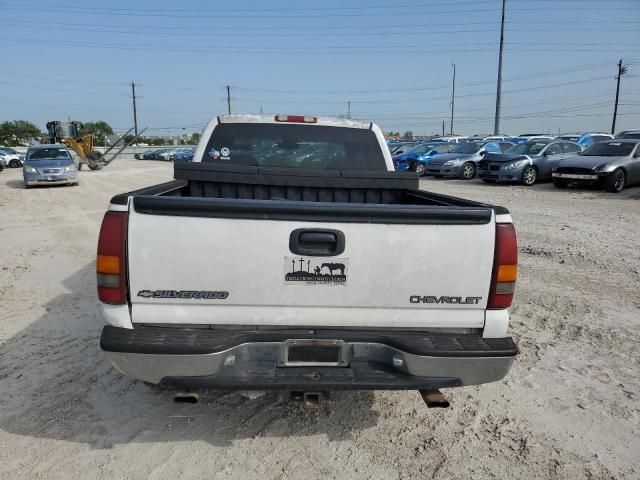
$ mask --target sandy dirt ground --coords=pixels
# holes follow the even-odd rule
[[[171,164],[120,159],[101,172],[81,171],[81,186],[23,189],[19,170],[7,169],[0,176],[0,479],[92,479],[278,479],[291,478],[424,479],[496,478],[539,479],[640,479],[640,187],[616,195],[587,190],[558,191],[548,184],[533,187],[491,186],[476,182],[424,180],[423,188],[502,205],[510,208],[520,235],[521,272],[510,328],[522,351],[508,378],[494,384],[445,391],[453,406],[447,410],[427,410],[417,392],[356,392],[335,394],[319,413],[307,413],[283,395],[271,394],[252,400],[235,393],[206,392],[198,405],[174,404],[170,392],[158,391],[120,376],[101,355],[98,342],[102,324],[95,292],[94,258],[100,221],[111,195],[171,179]]]

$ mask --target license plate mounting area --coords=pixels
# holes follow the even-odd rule
[[[289,367],[307,367],[312,366],[333,367],[344,367],[349,365],[346,356],[347,351],[345,343],[341,340],[335,340],[291,339],[282,343],[281,353],[278,366]]]

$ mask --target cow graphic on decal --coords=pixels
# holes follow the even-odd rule
[[[285,265],[285,284],[292,284],[321,285],[345,285],[347,280],[348,270],[348,259],[344,258],[337,258],[330,262],[322,262],[325,259],[297,257],[285,257],[284,261]]]

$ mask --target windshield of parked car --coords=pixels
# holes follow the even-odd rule
[[[636,144],[632,142],[599,142],[582,152],[582,155],[587,156],[625,156],[631,153]]]
[[[632,132],[622,133],[617,135],[616,138],[625,139],[640,139],[640,132],[638,131],[634,131],[636,132]]]
[[[575,142],[582,136],[580,135],[564,135],[557,137],[557,138],[561,140],[565,140]]]
[[[17,154],[17,151],[11,148],[6,147],[2,147],[1,149],[0,147],[0,152],[4,152],[7,154]]]
[[[32,150],[29,154],[27,161],[32,160],[57,159],[69,159],[71,158],[67,150],[61,148],[57,148],[44,148],[40,149]]]
[[[374,132],[367,128],[352,128],[311,125],[284,124],[223,123],[215,128],[204,152],[203,162],[227,165],[242,165],[265,166],[323,170],[366,170],[387,171],[382,149]]]
[[[452,149],[450,153],[471,154],[476,153],[481,148],[483,144],[479,143],[470,143],[462,142]]]
[[[548,142],[526,142],[515,145],[504,152],[510,154],[515,154],[536,155],[546,146]]]
[[[413,143],[404,143],[406,144],[402,144],[394,146],[393,149],[394,152],[397,152],[402,150],[404,152],[415,146],[415,144]]]
[[[412,147],[407,151],[404,153],[422,154],[427,152],[431,150],[435,145],[433,144],[420,144]]]
[[[441,153],[445,153],[450,151],[451,147],[449,144],[445,143],[443,144],[438,144],[434,146],[430,153],[435,154]]]

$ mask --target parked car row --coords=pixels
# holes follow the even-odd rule
[[[454,143],[452,144],[475,142],[506,142],[514,144],[537,140],[567,140],[578,144],[583,150],[598,142],[615,138],[612,135],[604,133],[595,133],[567,133],[556,136],[543,134],[529,133],[522,134],[518,136],[502,135],[482,135],[478,134],[466,137],[460,136],[449,136],[433,137],[416,141],[408,141],[388,140],[388,145],[392,156],[395,156],[407,153],[414,147],[418,145],[444,143]],[[622,132],[617,136],[628,134],[632,136],[634,131]]]
[[[640,130],[627,130],[614,136],[604,133],[567,133],[555,137],[530,133],[517,136],[493,136],[475,135],[467,137],[436,137],[415,142],[388,141],[396,171],[414,171],[422,176],[449,177],[469,180],[478,177],[487,183],[506,182],[516,182],[528,186],[540,181],[553,179],[555,187],[563,188],[571,184],[597,184],[613,192],[621,191],[624,186],[640,182],[636,175],[636,170],[640,169],[640,148],[636,145],[640,137]]]
[[[146,160],[180,161],[190,161],[193,159],[194,149],[181,147],[182,148],[148,150],[142,153],[133,154],[135,159]]]
[[[450,145],[447,153],[442,153],[447,149],[442,144],[432,143],[418,144],[406,153],[392,157],[397,171],[410,170],[425,175],[471,180],[477,176],[486,183],[508,182],[531,186],[540,181],[551,180],[556,188],[567,188],[570,184],[598,186],[614,193],[620,192],[627,186],[640,184],[640,132],[625,132],[614,138],[600,141],[583,150],[581,144],[559,137],[555,139],[539,138],[515,144],[508,142],[466,142]]]

